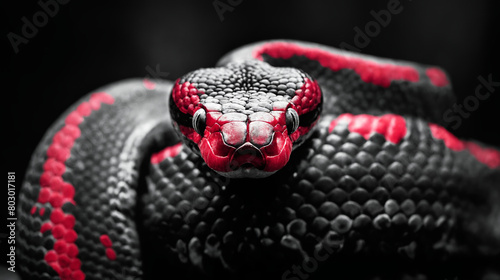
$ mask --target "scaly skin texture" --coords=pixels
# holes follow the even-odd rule
[[[145,226],[156,239],[152,243],[154,247],[151,253],[156,257],[172,254],[188,267],[195,266],[206,272],[235,271],[235,279],[243,277],[262,277],[275,273],[278,278],[285,272],[302,263],[304,258],[322,259],[325,268],[321,275],[358,279],[379,274],[395,277],[404,272],[427,270],[431,279],[439,279],[470,276],[477,272],[477,260],[462,268],[450,267],[448,261],[463,262],[469,257],[481,255],[478,251],[482,241],[491,250],[495,244],[483,231],[479,239],[468,240],[463,235],[472,220],[489,215],[491,208],[477,202],[490,201],[489,194],[500,178],[486,167],[469,168],[477,160],[467,152],[455,153],[446,148],[442,142],[435,140],[425,122],[411,118],[405,118],[409,130],[400,143],[394,145],[379,134],[372,134],[368,139],[349,131],[347,123],[340,123],[329,133],[330,120],[325,120],[309,142],[295,152],[287,166],[272,177],[258,180],[238,179],[227,180],[213,172],[188,149],[184,149],[176,156],[151,167],[151,191],[145,197]],[[477,184],[477,175],[485,179],[483,184]],[[290,272],[286,280],[298,275]],[[331,257],[330,263],[324,260],[326,254]],[[410,261],[414,261],[415,267],[407,266]]]
[[[198,278],[203,279],[272,277],[276,279],[461,279],[495,279],[498,275],[500,244],[499,216],[500,152],[475,142],[459,140],[440,126],[442,113],[453,100],[451,87],[443,71],[438,68],[347,53],[320,45],[293,41],[268,41],[245,46],[220,59],[219,68],[197,70],[174,82],[127,81],[105,87],[82,99],[65,113],[49,130],[34,154],[20,194],[18,243],[19,269],[25,279],[121,279]],[[282,167],[266,178],[230,178],[210,161],[207,146],[232,146],[234,151],[247,140],[260,149],[276,139],[262,132],[270,125],[293,144],[288,160],[279,160]],[[300,117],[305,106],[294,95],[308,81],[318,84],[323,93],[321,118],[296,131],[298,137],[290,137],[282,102],[294,107]],[[194,129],[192,118],[201,107],[209,113],[201,134]],[[260,165],[255,159],[242,156],[243,163]],[[233,161],[229,151],[221,168]],[[235,123],[235,129],[222,128],[226,123]],[[225,88],[239,89],[229,97]],[[252,86],[258,86],[262,95],[253,92]],[[211,110],[220,117],[210,119]],[[293,67],[301,70],[270,67]]]
[[[139,169],[149,151],[155,147],[175,143],[176,139],[170,137],[174,142],[168,143],[168,138],[161,139],[155,136],[165,134],[172,130],[164,95],[171,89],[171,83],[159,84],[152,90],[153,83],[131,80],[105,87],[84,98],[67,111],[48,132],[33,155],[20,195],[20,207],[18,215],[20,225],[17,237],[20,272],[25,279],[108,279],[125,279],[124,276],[140,277],[142,273],[139,240],[136,223],[136,203],[138,186],[141,182]]]

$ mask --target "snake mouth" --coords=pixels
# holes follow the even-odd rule
[[[262,171],[265,167],[266,162],[263,153],[257,147],[250,143],[245,143],[234,152],[231,158],[229,167],[233,171],[240,169],[250,169],[254,168]]]

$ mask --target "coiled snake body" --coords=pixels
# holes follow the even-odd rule
[[[475,142],[459,140],[442,127],[442,114],[455,99],[446,75],[440,68],[355,54],[311,43],[282,40],[256,43],[235,50],[220,60],[218,67],[191,72],[173,83],[166,81],[130,80],[106,86],[84,97],[68,110],[49,130],[34,153],[21,191],[17,243],[21,274],[27,279],[137,279],[233,277],[237,279],[267,276],[282,279],[334,278],[339,279],[452,279],[457,276],[470,279],[495,276],[500,246],[500,209],[498,205],[500,181],[500,151]]]

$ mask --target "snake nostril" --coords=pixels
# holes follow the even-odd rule
[[[263,169],[265,166],[265,160],[263,155],[261,151],[253,145],[249,143],[246,143],[236,150],[230,161],[230,168],[233,170],[246,166],[250,167],[254,167],[258,169]]]

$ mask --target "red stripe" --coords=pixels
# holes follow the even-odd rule
[[[170,157],[174,157],[178,155],[182,149],[182,142],[179,143],[173,146],[168,147],[157,153],[152,155],[150,160],[152,164],[157,164],[163,161],[165,158]]]
[[[302,47],[292,43],[284,42],[266,43],[253,51],[253,56],[258,59],[263,60],[262,55],[266,54],[274,58],[288,59],[294,56],[304,56],[312,60],[318,61],[321,65],[334,71],[338,71],[342,69],[352,69],[359,75],[364,82],[373,84],[384,87],[388,87],[392,81],[399,80],[404,80],[412,82],[419,82],[419,75],[417,70],[410,66],[398,65],[387,63],[381,63],[364,59],[359,57],[349,56],[332,53],[321,49]]]
[[[45,222],[40,229],[42,233],[49,230],[56,240],[53,249],[48,251],[45,255],[45,260],[59,275],[63,279],[68,279],[83,280],[86,276],[80,269],[81,262],[78,258],[78,249],[75,242],[79,235],[74,231],[75,217],[71,214],[66,214],[61,207],[66,203],[76,204],[73,199],[75,191],[74,186],[69,182],[64,181],[62,177],[66,169],[65,161],[70,157],[72,148],[76,140],[82,135],[78,125],[84,121],[84,117],[90,116],[91,112],[101,109],[101,103],[110,104],[114,104],[114,98],[105,92],[92,94],[88,102],[84,102],[78,106],[76,110],[68,114],[65,120],[65,125],[53,137],[52,142],[47,151],[47,159],[43,166],[44,171],[40,178],[40,185],[41,187],[38,198],[38,203],[44,204],[49,203],[53,209],[50,216],[50,221]],[[40,216],[45,211],[40,210]]]
[[[431,68],[426,69],[426,74],[429,78],[432,84],[436,86],[441,87],[449,85],[449,81],[446,74],[440,69],[438,68],[433,67]]]
[[[407,130],[405,121],[403,117],[389,114],[381,116],[362,115],[342,114],[330,123],[329,132],[331,133],[337,125],[341,124],[348,125],[349,132],[355,132],[361,134],[365,139],[369,138],[371,134],[375,132],[383,135],[389,141],[393,143],[399,143],[402,138],[406,135]],[[495,149],[482,147],[475,143],[461,140],[456,137],[444,128],[432,123],[428,123],[432,136],[436,139],[443,140],[445,146],[454,151],[459,151],[466,150],[480,162],[491,168],[495,168],[500,167],[500,151]]]
[[[348,124],[348,130],[351,132],[355,132],[361,134],[364,138],[368,140],[372,133],[378,133],[384,136],[389,141],[396,144],[400,142],[402,138],[406,135],[407,131],[406,123],[404,118],[398,115],[388,114],[381,116],[375,116],[363,114],[362,115],[342,114],[330,123],[329,132],[331,133],[338,124],[341,123]]]
[[[429,127],[432,134],[434,138],[443,140],[444,144],[450,149],[455,151],[459,151],[464,150],[465,146],[463,142],[457,138],[443,127],[436,124],[430,123],[429,122]]]
[[[465,149],[472,155],[480,162],[486,165],[490,168],[495,168],[500,167],[500,151],[492,148],[484,148],[473,142],[463,141],[457,138],[452,134],[444,128],[438,125],[429,122],[429,127],[432,134],[434,138],[438,139],[443,140],[444,144],[450,149],[456,151],[461,151]]]
[[[474,157],[479,161],[483,163],[491,168],[495,168],[500,167],[500,151],[496,150],[492,148],[484,148],[475,143],[471,142],[465,142],[465,146]]]

